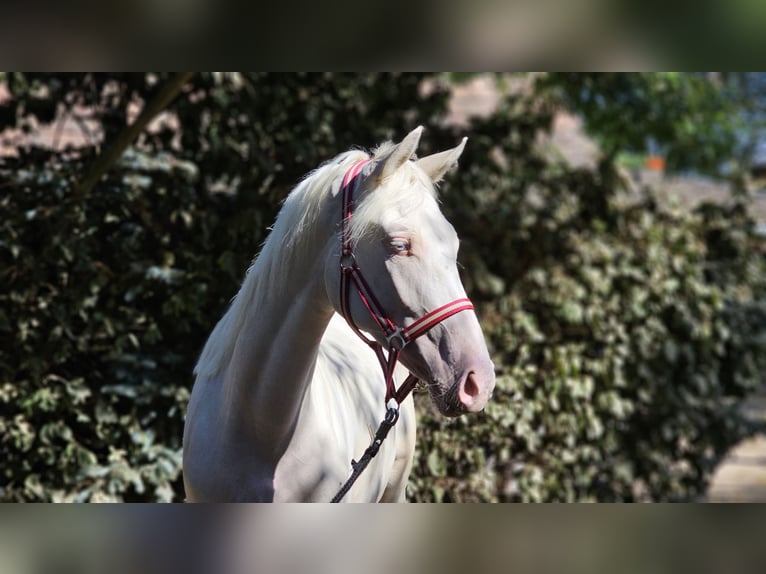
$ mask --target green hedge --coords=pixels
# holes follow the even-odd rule
[[[714,462],[748,430],[736,409],[738,400],[760,384],[766,353],[763,256],[741,202],[683,215],[658,206],[650,193],[626,206],[619,196],[620,178],[608,161],[593,170],[572,170],[543,158],[534,147],[537,132],[548,127],[559,100],[552,91],[504,98],[500,111],[461,130],[444,126],[448,91],[436,76],[429,97],[422,98],[422,74],[198,75],[172,108],[183,128],[179,147],[168,130],[148,135],[83,201],[72,196],[69,185],[91,165],[95,149],[47,151],[30,146],[0,168],[0,284],[0,498],[4,500],[181,500],[180,439],[194,360],[264,238],[281,200],[300,176],[340,150],[399,136],[419,123],[429,126],[423,152],[448,148],[465,133],[471,138],[460,168],[442,187],[443,207],[463,239],[464,282],[477,305],[500,372],[495,397],[484,414],[448,421],[437,416],[424,395],[417,396],[420,421],[417,459],[409,491],[412,500],[574,500],[691,499],[700,494]],[[7,75],[15,99],[0,117],[0,128],[50,116],[60,102],[99,104],[107,134],[115,133],[125,121],[128,100],[151,97],[164,75]]]
[[[693,214],[662,206],[652,189],[635,195],[621,193],[621,175],[607,159],[593,170],[572,170],[540,160],[529,134],[535,121],[545,122],[548,112],[539,99],[512,101],[503,114],[472,126],[471,164],[454,178],[450,188],[471,194],[450,193],[445,199],[448,215],[467,242],[466,281],[473,297],[485,299],[479,310],[499,367],[498,390],[483,416],[445,421],[419,396],[418,460],[409,492],[414,500],[484,501],[595,500],[691,500],[701,495],[714,467],[728,448],[754,429],[738,414],[739,399],[763,387],[766,368],[766,270],[763,240],[756,237],[746,209],[747,197],[735,180],[731,199],[724,205],[706,205]],[[495,149],[505,150],[507,166],[475,161],[477,157],[491,157]]]
[[[753,430],[738,414],[739,399],[763,387],[766,308],[762,262],[746,256],[741,264],[760,274],[748,282],[719,282],[711,280],[708,268],[734,263],[729,259],[717,261],[705,238],[709,223],[697,214],[665,213],[650,202],[644,202],[616,213],[615,229],[608,231],[598,224],[571,230],[560,237],[558,253],[532,266],[506,293],[482,308],[486,333],[494,344],[501,367],[497,392],[483,417],[447,423],[420,401],[421,417],[418,464],[412,490],[413,499],[466,501],[687,500],[700,496],[714,467],[726,449]],[[737,225],[728,209],[721,209],[719,222],[731,233]],[[762,295],[756,300],[753,287]]]

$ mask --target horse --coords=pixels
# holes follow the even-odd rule
[[[350,473],[350,461],[364,449],[387,401],[397,398],[399,419],[369,467],[343,500],[352,502],[403,501],[415,450],[415,415],[413,399],[394,392],[409,372],[424,382],[438,411],[447,417],[483,410],[495,384],[495,371],[477,317],[466,295],[457,270],[458,236],[440,210],[435,186],[457,162],[467,138],[454,148],[418,159],[414,156],[423,129],[419,126],[397,144],[386,142],[369,154],[359,149],[344,152],[313,170],[288,195],[264,244],[251,265],[238,292],[208,338],[194,370],[195,380],[187,410],[183,441],[183,476],[187,501],[329,501]]]

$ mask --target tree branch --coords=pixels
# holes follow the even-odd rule
[[[73,194],[75,198],[82,198],[86,196],[102,177],[122,155],[127,148],[147,126],[153,118],[166,108],[178,94],[182,88],[192,77],[195,72],[178,72],[167,80],[160,88],[153,99],[146,104],[138,117],[131,125],[125,127],[95,161],[91,169],[75,189]]]

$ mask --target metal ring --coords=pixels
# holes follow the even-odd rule
[[[392,334],[386,337],[387,345],[388,343],[389,348],[393,348],[397,350],[402,350],[406,346],[408,342],[405,337],[401,329],[402,328],[397,328]]]

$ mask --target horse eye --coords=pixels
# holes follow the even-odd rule
[[[390,242],[391,249],[395,252],[402,253],[408,251],[410,246],[408,241],[400,239],[395,239]]]

